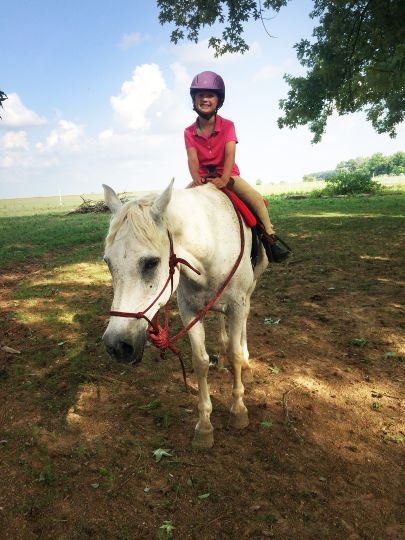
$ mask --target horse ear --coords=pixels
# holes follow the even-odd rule
[[[104,191],[104,199],[107,205],[108,206],[112,213],[116,213],[122,206],[122,204],[120,200],[113,189],[108,186],[109,185],[102,184]]]
[[[158,196],[154,202],[151,208],[151,213],[156,221],[159,221],[162,217],[171,199],[173,186],[174,182],[174,177],[168,186],[163,193]]]

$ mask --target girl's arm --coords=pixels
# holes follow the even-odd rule
[[[199,161],[196,149],[192,147],[188,148],[187,149],[188,165],[191,176],[193,180],[192,185],[195,186],[203,185],[203,180],[200,175],[199,170]]]
[[[219,189],[224,187],[228,184],[235,161],[236,147],[236,141],[228,141],[225,146],[225,153],[224,168],[222,176],[216,178],[211,181]]]

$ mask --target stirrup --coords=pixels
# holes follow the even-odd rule
[[[270,235],[263,233],[261,237],[262,242],[266,252],[267,257],[270,262],[280,263],[286,260],[291,254],[292,250],[289,245],[275,234]],[[281,246],[277,244],[281,244]]]

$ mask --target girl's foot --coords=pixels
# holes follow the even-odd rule
[[[270,262],[280,263],[287,259],[291,255],[292,251],[290,247],[275,234],[270,234],[263,232],[261,236],[261,240],[266,252],[267,257]]]

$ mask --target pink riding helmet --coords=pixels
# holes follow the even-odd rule
[[[218,109],[223,105],[225,98],[225,85],[222,77],[214,72],[210,71],[205,71],[196,75],[193,79],[190,88],[190,94],[193,99],[195,94],[199,91],[211,91],[217,94],[219,101],[218,105]]]

